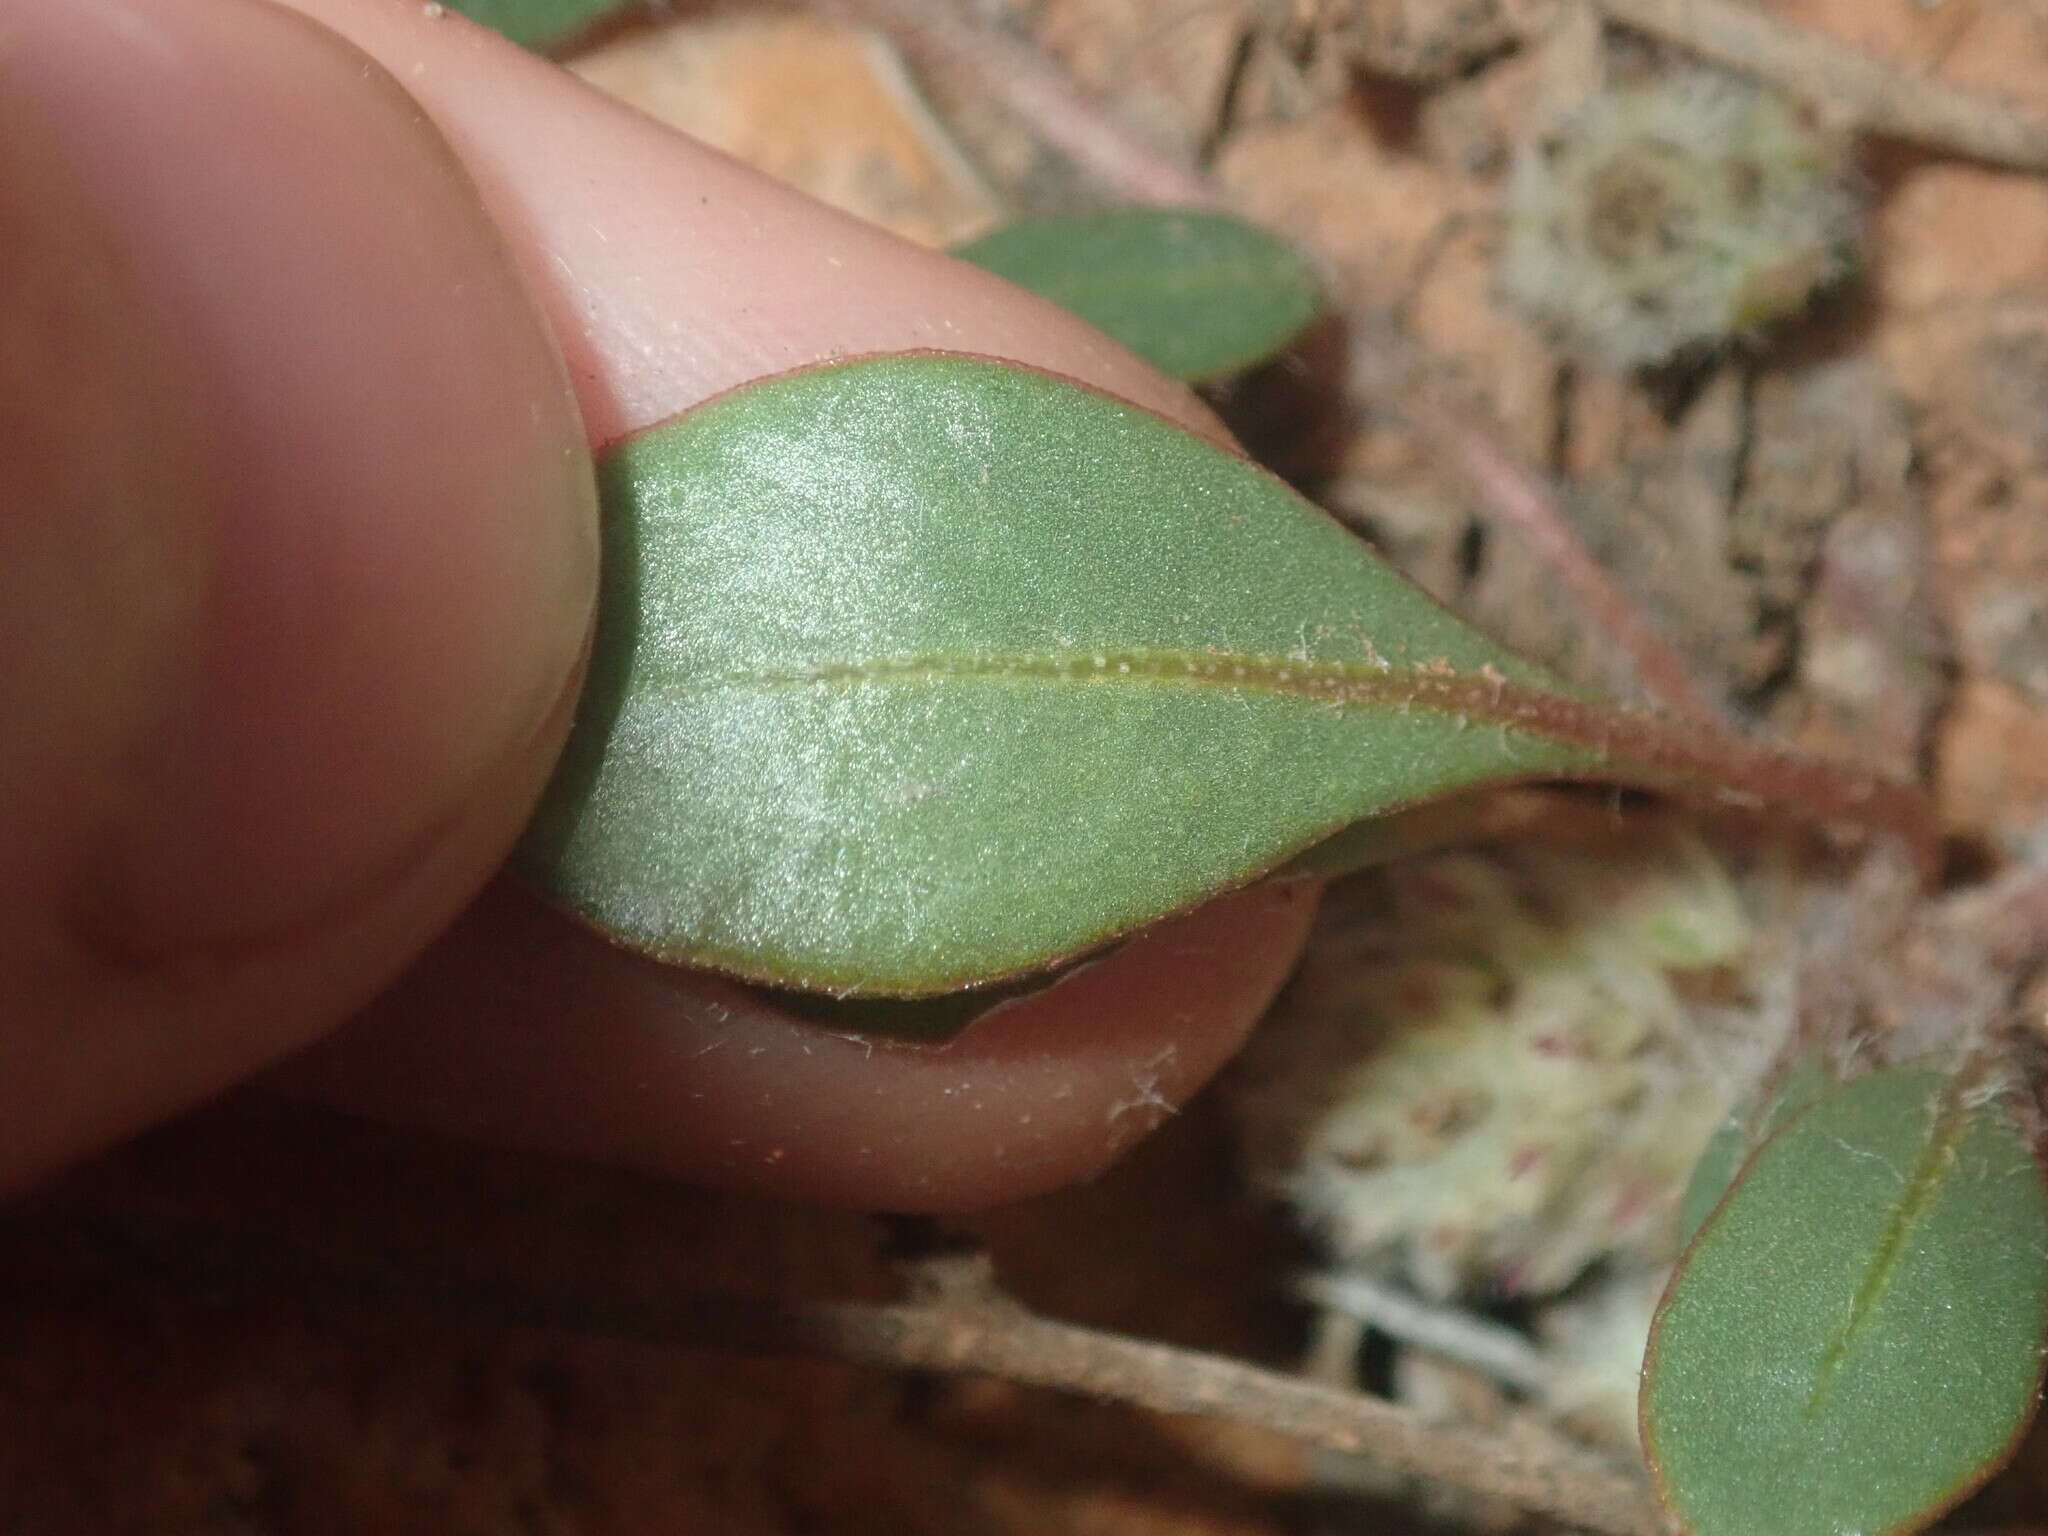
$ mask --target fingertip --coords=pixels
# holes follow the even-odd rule
[[[351,39],[404,79],[464,157],[515,244],[565,343],[594,442],[608,443],[748,381],[848,355],[938,348],[1008,358],[1072,376],[1219,438],[1223,431],[1197,397],[1063,310],[966,263],[917,247],[810,199],[602,95],[573,76],[453,16],[382,0],[288,0]]]
[[[1293,966],[1316,905],[1312,886],[1269,884],[1166,921],[1045,993],[1003,1008],[942,1047],[910,1045],[841,1035],[778,1011],[755,993],[716,978],[628,957],[564,923],[527,892],[501,881],[389,998],[272,1077],[273,1087],[380,1118],[792,1198],[903,1211],[958,1211],[1002,1203],[1093,1176],[1170,1115],[1235,1052]]]
[[[56,127],[67,169],[132,253],[137,290],[185,358],[215,493],[205,633],[195,636],[184,694],[154,729],[144,772],[149,792],[111,881],[138,942],[223,940],[302,921],[375,881],[461,802],[473,782],[549,718],[583,644],[595,582],[594,497],[578,414],[547,331],[459,165],[395,82],[345,43],[289,12],[249,0],[87,0],[14,23],[10,59],[19,87]]]

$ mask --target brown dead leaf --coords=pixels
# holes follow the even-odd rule
[[[944,245],[972,236],[996,220],[999,204],[921,98],[895,51],[877,37],[815,16],[769,13],[692,17],[633,32],[576,60],[572,68],[595,86],[825,202],[922,244]]]

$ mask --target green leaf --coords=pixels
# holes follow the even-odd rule
[[[608,15],[639,6],[638,0],[442,0],[445,8],[500,32],[523,47],[545,49],[571,40]]]
[[[1687,1531],[1700,1536],[1826,1536],[1919,1530],[1975,1487],[2010,1454],[2034,1407],[2048,1334],[2048,1194],[2027,1140],[2006,1105],[1965,1093],[1951,1076],[1921,1066],[1882,1070],[1841,1087],[1793,1118],[1761,1148],[1689,1249],[1657,1315],[1645,1368],[1641,1426],[1659,1493]]]
[[[1542,734],[1541,708],[1547,680],[1456,621],[1270,474],[1158,417],[1065,380],[983,360],[931,354],[868,359],[792,374],[739,389],[618,447],[600,466],[607,520],[606,593],[580,720],[519,859],[555,901],[630,948],[780,986],[918,997],[1042,969],[1259,875],[1345,825],[1476,784],[1610,767],[1596,745]]]
[[[1238,372],[1278,354],[1322,308],[1317,282],[1302,256],[1283,239],[1220,212],[1152,208],[1121,208],[1019,221],[957,248],[953,253],[1059,304],[1172,376],[1199,382]]]
[[[1779,1075],[1764,1084],[1762,1093],[1754,1102],[1738,1106],[1713,1133],[1694,1168],[1681,1199],[1678,1218],[1679,1242],[1689,1243],[1730,1188],[1750,1151],[1799,1112],[1815,1102],[1832,1086],[1834,1080],[1825,1061],[1817,1054],[1799,1058]]]

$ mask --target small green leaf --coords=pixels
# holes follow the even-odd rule
[[[638,0],[442,0],[445,8],[499,32],[520,45],[535,49],[544,49],[569,41],[608,15],[638,6]]]
[[[2034,1407],[2048,1332],[2048,1193],[2027,1141],[2006,1104],[1966,1095],[1951,1077],[1919,1066],[1884,1070],[1839,1088],[1791,1119],[1760,1149],[1689,1249],[1657,1315],[1645,1368],[1641,1428],[1661,1497],[1693,1536],[1833,1536],[1919,1530],[1979,1484],[2010,1454]]]
[[[914,998],[1039,970],[1259,875],[1343,826],[1476,784],[1614,767],[1598,746],[1544,735],[1531,700],[1572,708],[1540,674],[1461,625],[1272,475],[1160,418],[1067,381],[988,361],[926,353],[827,366],[744,387],[618,447],[600,467],[607,518],[606,594],[579,723],[519,859],[552,898],[629,948],[782,986]]]
[[[1019,221],[955,249],[954,254],[1059,304],[1172,376],[1199,382],[1238,372],[1278,354],[1322,308],[1317,282],[1301,255],[1281,238],[1220,212],[1154,208],[1123,208]]]

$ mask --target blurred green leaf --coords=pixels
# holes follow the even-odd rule
[[[630,9],[645,9],[640,0],[441,0],[445,8],[495,30],[525,47],[541,50],[569,41],[608,15]]]
[[[2034,1407],[2048,1330],[2048,1194],[2026,1138],[2006,1105],[1966,1095],[1948,1075],[1921,1066],[1883,1070],[1837,1089],[1788,1121],[1758,1152],[1690,1247],[1661,1306],[1645,1367],[1641,1428],[1661,1497],[1694,1536],[1826,1536],[1919,1530],[1977,1485],[2010,1454]]]
[[[607,518],[606,593],[588,686],[572,741],[519,857],[553,899],[629,948],[770,983],[843,994],[918,997],[1040,970],[1259,875],[1350,823],[1481,783],[1617,766],[1594,747],[1549,737],[1529,707],[1549,683],[1435,606],[1341,528],[1258,467],[1149,413],[1055,377],[986,361],[927,353],[826,366],[741,388],[617,448],[601,467]]]
[[[1007,225],[956,249],[953,253],[1061,305],[1175,378],[1200,382],[1240,371],[1278,354],[1322,308],[1317,282],[1301,255],[1284,240],[1231,216],[1205,211],[1134,207],[1026,220]]]

